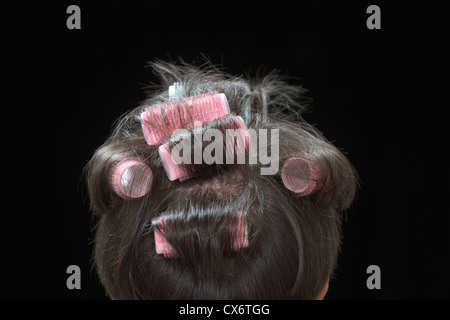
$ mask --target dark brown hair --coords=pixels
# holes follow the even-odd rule
[[[301,118],[303,88],[288,84],[274,72],[255,81],[228,75],[210,64],[199,67],[184,63],[171,63],[158,61],[150,64],[161,78],[161,85],[152,87],[148,100],[119,119],[110,137],[95,153],[85,169],[91,208],[98,221],[95,239],[95,262],[101,281],[110,297],[117,299],[316,299],[333,274],[340,246],[342,211],[352,203],[357,186],[357,173],[344,155]],[[232,113],[243,117],[249,129],[279,129],[279,155],[280,167],[276,175],[261,175],[262,163],[251,164],[213,165],[195,164],[194,177],[185,181],[168,181],[156,148],[147,144],[142,132],[140,114],[151,105],[169,101],[168,88],[174,81],[182,84],[184,98],[216,91],[226,95]],[[114,191],[108,178],[115,163],[128,158],[139,159],[150,167],[153,173],[151,189],[145,196],[135,199],[120,198]],[[312,160],[320,173],[319,189],[313,194],[301,196],[287,189],[281,178],[281,167],[286,160],[297,155],[305,155]],[[248,246],[236,251],[230,250],[237,211],[244,214],[247,228]],[[154,228],[159,228],[179,255],[169,258],[155,252]],[[166,218],[164,226],[151,224],[163,212]]]

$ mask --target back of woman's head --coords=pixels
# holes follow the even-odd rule
[[[157,61],[151,65],[160,75],[162,85],[155,89],[145,102],[119,119],[113,133],[95,153],[85,170],[92,210],[98,221],[95,239],[95,262],[101,281],[110,297],[117,299],[316,299],[326,285],[335,268],[341,240],[341,215],[354,199],[357,182],[356,172],[344,155],[297,115],[302,109],[302,88],[289,85],[273,73],[259,80],[248,80],[228,75],[211,66],[197,67],[183,63],[179,65]],[[165,135],[159,143],[151,143],[146,139],[142,114],[153,106],[170,104],[182,109],[187,98],[208,96],[213,93],[223,93],[228,101],[230,116],[204,123],[201,133],[208,129],[224,130],[238,128],[236,116],[243,120],[246,130],[254,134],[245,150],[245,161],[219,161],[213,162],[197,161],[179,164],[185,174],[184,179],[170,179],[161,151],[162,144],[171,150],[183,140],[198,137],[198,129],[185,127],[187,134],[180,136]],[[170,132],[173,124],[166,120],[150,124],[160,132]],[[184,150],[210,152],[210,140],[202,139],[199,147]],[[267,158],[273,162],[269,171]],[[228,149],[224,146],[223,160]]]

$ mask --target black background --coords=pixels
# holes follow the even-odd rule
[[[347,212],[344,224],[344,240],[335,279],[331,283],[327,299],[450,299],[450,217],[448,151],[449,90],[450,86],[448,23],[444,8],[429,2],[418,4],[409,2],[393,4],[376,1],[308,1],[236,3],[227,2],[117,1],[103,2],[20,3],[2,8],[2,73],[8,81],[3,86],[3,142],[7,193],[3,195],[1,228],[0,299],[106,299],[91,260],[93,234],[82,170],[96,148],[104,142],[115,119],[126,111],[136,107],[145,97],[141,87],[157,79],[145,63],[150,60],[182,57],[187,62],[200,61],[201,54],[207,55],[213,63],[222,64],[230,74],[254,74],[261,65],[268,71],[276,68],[293,77],[290,83],[301,84],[309,90],[307,96],[313,99],[313,110],[303,116],[338,147],[343,149],[360,174],[361,188],[354,204]],[[381,30],[368,30],[366,7],[375,3],[381,7]],[[66,9],[72,3],[81,7],[81,30],[68,30]],[[381,290],[369,290],[366,286],[368,265],[378,265],[381,269]],[[66,268],[74,264],[81,267],[81,290],[68,290]]]

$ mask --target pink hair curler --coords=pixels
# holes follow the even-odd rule
[[[233,239],[232,247],[234,251],[238,251],[242,248],[248,247],[248,238],[247,227],[243,213],[239,211],[238,213],[237,228],[235,235]],[[166,258],[173,258],[179,256],[177,252],[167,240],[161,231],[156,228],[154,229],[155,239],[155,249],[157,254],[162,254]],[[153,225],[159,224],[163,227],[166,222],[166,218],[165,214],[163,214],[157,218],[153,219]]]
[[[212,93],[188,98],[184,100],[175,102],[170,104],[164,104],[152,106],[141,114],[141,122],[145,138],[148,144],[153,146],[162,144],[167,137],[171,136],[174,131],[181,128],[186,129],[191,129],[194,125],[194,121],[202,122],[201,124],[207,123],[223,117],[231,112],[225,95],[222,93]],[[160,124],[166,124],[163,126]]]
[[[243,119],[240,116],[230,117],[230,123],[233,119],[237,126],[237,130],[236,143],[231,143],[231,145],[229,141],[224,142],[226,143],[226,153],[229,154],[231,153],[231,147],[234,147],[235,156],[244,153],[248,150],[250,141],[250,138],[247,127]]]
[[[133,199],[141,197],[148,193],[151,187],[153,176],[152,171],[149,166],[142,162],[132,159],[125,159],[127,160],[120,161],[115,164],[111,170],[110,178],[110,182],[115,193],[124,199],[127,198]]]
[[[281,174],[282,180],[286,188],[293,192],[302,196],[306,196],[311,194],[318,190],[319,175],[319,171],[316,165],[309,159],[305,157],[301,156],[296,156],[288,159],[283,165]]]
[[[226,144],[226,149],[225,151],[227,159],[229,154],[233,154],[238,155],[248,150],[249,144],[249,136],[247,128],[243,119],[239,116],[231,116],[228,120],[225,126],[231,126],[233,120],[237,127],[236,144],[233,137],[233,141],[225,141],[225,137],[223,137]],[[158,148],[159,154],[165,171],[170,181],[178,180],[181,182],[189,178],[188,174],[181,165],[176,164],[173,160],[171,154],[167,141]]]
[[[233,246],[234,251],[238,251],[239,249],[248,247],[248,237],[247,226],[245,220],[245,218],[242,212],[238,212],[237,230],[234,238],[232,248]]]
[[[178,180],[181,182],[189,178],[189,176],[182,166],[175,163],[172,158],[168,143],[164,143],[166,144],[161,145],[158,149],[159,154],[162,161],[163,167],[170,181]]]
[[[154,229],[155,241],[155,245],[156,253],[164,255],[164,257],[168,258],[169,257],[174,257],[178,256],[177,252],[175,250],[172,246],[166,239],[162,233],[161,231],[156,228]],[[155,219],[153,219],[153,224],[159,224],[162,226],[164,226],[166,219],[164,213],[163,215]]]

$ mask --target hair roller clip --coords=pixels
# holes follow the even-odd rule
[[[181,128],[189,130],[194,127],[194,122],[200,122],[200,125],[210,122],[223,117],[231,112],[226,97],[223,93],[212,93],[199,96],[191,97],[184,100],[175,102],[170,104],[165,104],[152,106],[141,114],[141,124],[145,138],[148,144],[153,146],[162,144],[167,137],[171,136],[175,130]],[[163,126],[160,124],[166,124]]]
[[[152,171],[148,165],[140,161],[129,159],[120,161],[115,164],[111,170],[110,177],[110,182],[116,194],[123,198],[129,198],[133,199],[141,197],[148,193],[151,187],[153,176]]]
[[[317,167],[313,161],[303,156],[296,156],[288,159],[283,165],[281,174],[282,180],[286,188],[301,196],[306,196],[316,192],[319,186],[319,181],[320,175],[319,171]]]
[[[185,94],[185,90],[183,84],[179,82],[175,82],[169,87],[168,91],[169,99],[172,101],[181,100]]]

